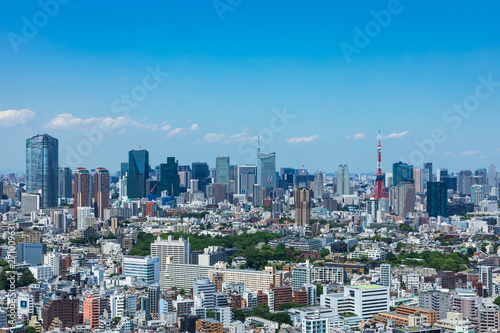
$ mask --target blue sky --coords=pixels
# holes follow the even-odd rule
[[[149,150],[151,165],[165,161],[167,156],[175,156],[182,165],[204,160],[214,167],[216,155],[229,155],[233,163],[254,163],[256,138],[260,133],[262,152],[276,151],[278,166],[305,167],[310,170],[335,171],[340,163],[346,164],[355,172],[375,172],[378,127],[383,131],[383,165],[388,172],[391,164],[401,159],[419,164],[423,159],[434,162],[435,168],[472,169],[500,163],[498,124],[500,100],[500,38],[498,32],[499,1],[372,1],[368,2],[336,1],[268,1],[228,0],[196,2],[150,1],[64,1],[46,0],[47,6],[34,2],[1,1],[0,6],[0,141],[0,172],[25,170],[24,139],[38,133],[46,132],[59,139],[61,165],[94,167],[103,166],[115,171],[127,157],[127,151],[141,146]],[[467,102],[470,110],[459,113],[446,110]],[[357,52],[345,56],[346,45]],[[107,124],[111,129],[103,133],[101,124]],[[157,80],[150,76],[153,71],[161,74]],[[129,106],[121,98],[132,97]],[[441,139],[431,138],[437,130]]]

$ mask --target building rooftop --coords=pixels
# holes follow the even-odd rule
[[[377,285],[370,284],[372,285],[368,285],[352,286],[348,286],[351,288],[359,289],[363,290],[376,289],[381,289],[386,288],[385,286]]]

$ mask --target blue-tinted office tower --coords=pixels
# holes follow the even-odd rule
[[[45,255],[47,251],[47,245],[44,243],[17,243],[17,260],[19,264],[25,262],[31,265],[39,265],[43,263],[43,255]]]
[[[41,208],[58,207],[59,175],[58,150],[58,140],[46,134],[40,134],[26,140],[26,189],[28,193],[41,193]]]
[[[439,216],[448,217],[447,206],[447,186],[446,182],[427,182],[427,211],[430,217],[435,217]]]
[[[128,170],[128,163],[126,162],[122,162],[121,165],[120,174],[120,178],[124,177],[127,174]]]
[[[423,168],[429,170],[429,181],[433,181],[434,180],[433,175],[433,166],[432,162],[425,162],[423,166]]]
[[[198,181],[198,189],[203,192],[207,191],[206,190],[207,185],[211,183],[211,179],[209,177],[209,168],[207,163],[205,162],[193,162],[192,165],[191,178],[193,179],[197,179]]]
[[[257,184],[266,188],[268,193],[276,189],[276,153],[262,153],[258,152],[257,155]]]
[[[227,188],[228,189],[229,189],[230,181],[230,160],[229,156],[217,156],[216,159],[216,173],[215,182],[218,183],[222,183],[226,184]]]
[[[178,172],[178,163],[175,159],[175,157],[167,157],[167,164],[161,164],[160,167],[159,193],[161,194],[162,191],[168,191],[168,194],[178,196],[180,193],[180,178]]]
[[[397,186],[400,182],[413,182],[413,165],[401,162],[398,162],[393,164],[393,186]]]
[[[146,196],[146,181],[149,177],[149,152],[146,150],[133,150],[129,152],[128,172],[127,179],[127,196],[130,198],[142,198]]]

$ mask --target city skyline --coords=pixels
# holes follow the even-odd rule
[[[154,165],[165,161],[159,156],[176,156],[180,163],[197,160],[211,161],[218,155],[230,156],[233,164],[255,163],[256,137],[260,134],[262,151],[278,153],[277,164],[298,167],[305,161],[309,170],[334,170],[338,164],[348,164],[353,172],[373,172],[377,129],[381,127],[384,144],[384,160],[388,162],[411,159],[421,153],[436,165],[472,169],[491,164],[500,164],[500,151],[494,140],[482,140],[475,132],[496,132],[494,118],[500,98],[499,36],[494,34],[499,3],[490,1],[480,4],[440,2],[431,8],[425,3],[401,1],[386,23],[379,15],[388,9],[388,2],[361,4],[319,2],[305,7],[255,1],[241,4],[221,14],[211,3],[199,5],[197,12],[185,4],[158,4],[154,11],[146,5],[129,4],[138,25],[116,18],[116,6],[111,4],[82,6],[73,2],[59,5],[57,13],[32,36],[25,36],[25,19],[30,22],[34,14],[45,11],[39,4],[5,3],[0,22],[1,74],[0,139],[11,143],[0,147],[0,155],[9,157],[9,163],[0,165],[2,172],[23,171],[24,157],[19,148],[25,138],[44,131],[60,139],[60,164],[69,167],[104,165],[111,168],[123,161],[122,152],[142,145],[150,151]],[[103,123],[108,130],[95,135]],[[83,18],[92,19],[92,25],[81,23]],[[363,32],[370,26],[379,29],[368,33]]]

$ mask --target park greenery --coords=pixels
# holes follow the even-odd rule
[[[398,256],[391,252],[387,253],[385,262],[394,265],[420,266],[425,267],[433,268],[439,271],[451,271],[458,272],[467,269],[467,265],[469,260],[467,255],[459,252],[455,252],[448,254],[436,251],[431,251],[427,250],[420,253],[411,252],[407,252],[403,250],[399,254]]]
[[[37,281],[29,269],[25,269],[22,272],[16,271],[16,273],[21,273],[16,282],[16,287],[21,288],[19,287],[24,287],[37,282]],[[8,280],[8,276],[7,271],[11,271],[10,270],[8,262],[4,260],[0,260],[0,266],[2,267],[2,271],[0,274],[0,290],[8,291],[10,288],[10,281]]]
[[[259,249],[254,246],[259,243],[265,243],[279,236],[270,233],[258,232],[253,234],[218,236],[214,237],[197,234],[191,234],[177,233],[165,234],[161,237],[166,238],[171,235],[176,239],[182,236],[190,241],[191,250],[202,250],[209,246],[221,246],[227,248],[231,248],[235,247],[239,250],[235,255],[229,258],[229,263],[231,263],[233,258],[237,256],[245,257],[247,262],[244,267],[259,270],[263,269],[267,265],[270,260],[291,261],[302,252],[297,251],[292,248],[286,248],[283,244],[279,244],[274,250],[266,244]],[[135,256],[143,256],[150,255],[150,246],[156,238],[155,235],[139,232],[137,244],[133,246],[128,254]]]
[[[287,324],[291,325],[292,323],[291,319],[289,314],[285,312],[275,312],[271,313],[268,306],[262,304],[255,307],[250,311],[246,313],[239,309],[233,308],[232,311],[234,315],[234,320],[239,320],[245,323],[245,319],[249,317],[257,317],[273,321],[278,322],[279,325],[283,324]]]

